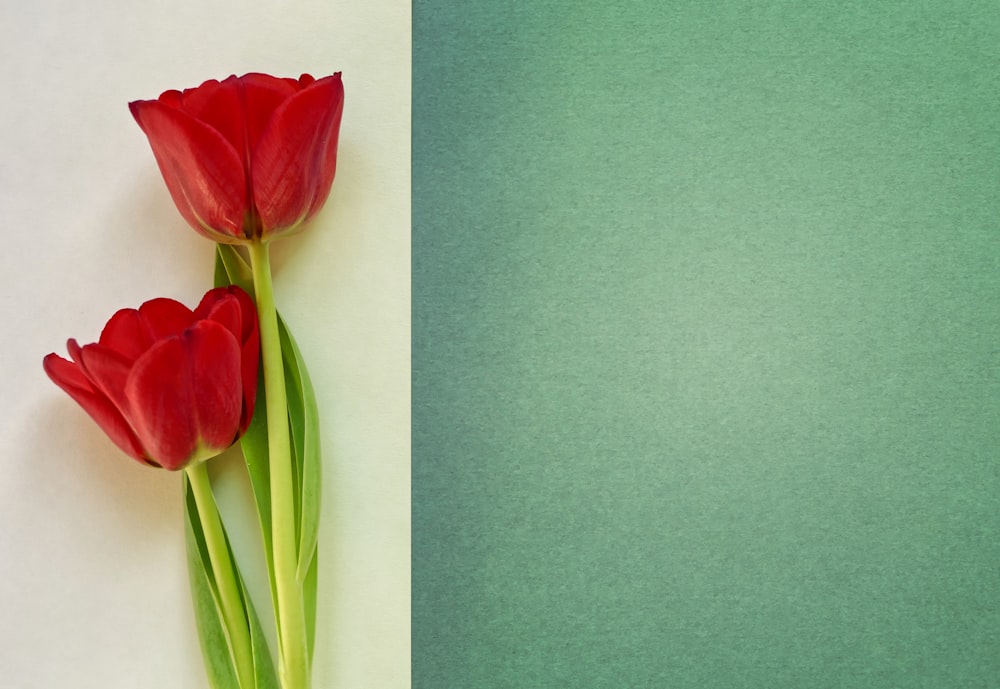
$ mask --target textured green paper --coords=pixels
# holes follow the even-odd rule
[[[414,689],[559,687],[602,688],[993,687],[1000,670],[1000,11],[995,3],[888,2],[454,3],[414,2],[413,177],[413,683]]]

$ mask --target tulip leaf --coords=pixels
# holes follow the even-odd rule
[[[258,394],[254,413],[247,430],[240,441],[241,447],[257,509],[272,596],[275,596],[275,588],[272,541],[269,456],[266,405],[264,401],[264,392],[263,377],[259,377]]]
[[[314,390],[300,351],[283,320],[279,317],[279,329],[284,360],[289,419],[292,432],[293,453],[296,465],[298,528],[298,580],[304,582],[317,547],[320,510],[321,480],[321,465],[318,408]]]
[[[218,602],[201,526],[187,477],[184,477],[185,530],[188,568],[195,618],[209,682],[213,689],[239,689],[235,665],[230,651],[221,611]]]
[[[245,621],[249,624],[254,675],[252,687],[241,687],[227,629],[221,609],[218,587],[212,567],[200,516],[187,475],[183,477],[184,496],[185,532],[189,575],[197,625],[208,677],[213,689],[278,689],[279,685],[273,662],[260,621],[240,574],[227,537],[226,550],[236,574]]]
[[[256,685],[256,689],[279,689],[279,683],[272,656],[269,650],[261,622],[255,608],[252,603],[249,593],[241,576],[239,582],[242,597],[246,604],[250,628]]]
[[[306,621],[306,634],[308,657],[312,658],[315,637],[318,535],[321,499],[321,460],[318,407],[313,387],[300,351],[287,326],[279,315],[278,321],[285,372],[288,409],[292,440],[296,487],[296,498],[298,549],[297,578],[302,587]]]
[[[228,274],[223,253],[222,245],[217,245],[217,248],[213,282],[215,287],[224,287],[232,284],[231,280]]]
[[[307,644],[307,653],[311,663],[314,654],[317,602],[318,558],[318,547],[313,553],[310,565],[303,583],[303,600],[306,618]]]
[[[215,278],[214,282],[216,287],[223,287],[229,285],[236,285],[242,288],[250,295],[254,295],[253,280],[250,266],[238,251],[235,246],[223,244],[217,244],[215,272]]]

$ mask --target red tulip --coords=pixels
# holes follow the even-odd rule
[[[67,341],[71,361],[50,353],[44,360],[44,368],[51,379],[80,404],[122,450],[141,461],[174,471],[221,453],[244,433],[252,416],[256,397],[259,354],[259,337],[255,305],[250,297],[237,286],[210,290],[193,312],[177,301],[163,298],[151,300],[136,309],[120,309],[103,329],[98,343],[81,346],[73,339]]]
[[[158,99],[129,103],[132,114],[148,138],[168,188],[181,214],[198,232],[220,243],[242,243],[293,231],[320,209],[329,193],[335,174],[338,137],[343,107],[343,89],[340,72],[317,80],[306,74],[297,80],[252,73],[241,77],[232,76],[221,82],[211,80],[194,89],[165,91]]]

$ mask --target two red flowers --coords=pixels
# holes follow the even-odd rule
[[[206,83],[194,89],[164,92],[157,100],[131,102],[130,111],[147,136],[168,189],[180,213],[193,228],[210,239],[227,244],[264,243],[295,230],[319,210],[329,194],[336,169],[337,145],[343,105],[343,87],[339,73],[319,79],[306,75],[294,80],[255,73]],[[211,290],[193,312],[174,300],[156,299],[115,314],[105,327],[97,343],[83,346],[69,340],[69,361],[51,353],[43,364],[49,377],[80,404],[120,448],[136,459],[172,470],[181,469],[222,452],[245,432],[255,406],[260,348],[254,301],[238,287]]]

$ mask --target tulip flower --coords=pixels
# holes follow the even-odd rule
[[[81,346],[71,338],[68,343],[70,361],[53,353],[44,358],[44,369],[52,380],[67,393],[96,421],[118,447],[137,460],[170,470],[183,469],[222,452],[242,436],[252,417],[256,397],[259,354],[259,333],[254,301],[238,286],[210,290],[193,312],[175,300],[161,298],[148,301],[137,309],[121,309],[107,322],[97,343]]]
[[[337,145],[343,105],[343,87],[339,73],[319,79],[304,74],[298,80],[251,73],[241,77],[231,76],[222,82],[211,80],[194,89],[166,91],[156,100],[130,102],[130,110],[147,137],[167,186],[181,214],[195,230],[219,243],[237,244],[266,240],[294,231],[321,208],[329,194],[336,169]]]

